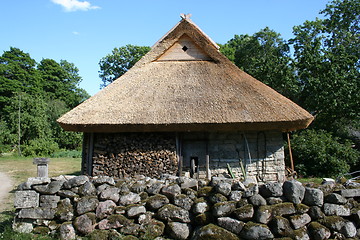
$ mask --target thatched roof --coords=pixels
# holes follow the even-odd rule
[[[59,124],[66,130],[72,131],[89,132],[170,131],[177,131],[260,130],[274,130],[289,131],[308,127],[313,119],[312,115],[293,102],[241,70],[219,52],[217,45],[207,36],[189,19],[183,19],[154,45],[150,51],[125,74],[92,97],[58,119]]]

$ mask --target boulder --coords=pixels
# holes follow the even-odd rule
[[[326,195],[324,199],[325,202],[327,203],[338,204],[342,205],[347,203],[347,199],[342,196],[339,194],[335,193],[331,193],[331,194]]]
[[[46,185],[37,185],[33,186],[33,189],[42,194],[47,194],[49,195],[54,194],[61,190],[61,188],[63,185],[65,181],[61,180],[57,181],[53,181]]]
[[[119,192],[120,192],[119,188],[113,187],[109,187],[100,192],[99,197],[100,200],[111,200],[115,202],[118,202],[120,198]]]
[[[66,222],[62,223],[59,229],[60,239],[63,240],[71,240],[76,239],[76,233],[74,228],[71,222]]]
[[[211,194],[209,197],[209,201],[214,204],[226,201],[228,200],[227,197],[226,197],[220,193],[214,193],[216,194]]]
[[[95,196],[97,193],[96,189],[93,183],[89,182],[85,182],[82,186],[79,187],[79,191],[78,192],[80,196]]]
[[[80,215],[81,215],[88,212],[95,211],[99,203],[99,201],[96,197],[90,196],[85,196],[81,198],[80,198],[76,205],[77,214]]]
[[[37,191],[29,190],[31,191],[16,191],[15,194],[14,207],[17,208],[27,208],[38,207],[39,205],[39,193],[35,192]]]
[[[308,234],[307,228],[305,227],[298,229],[293,231],[292,239],[293,238],[295,240],[310,240],[310,238]]]
[[[259,188],[257,184],[252,183],[250,184],[246,187],[246,188],[243,193],[243,197],[247,198],[259,193]]]
[[[325,203],[323,207],[325,215],[330,216],[334,215],[339,216],[350,216],[351,212],[350,213],[350,209],[348,206],[344,205],[333,204],[329,203]]]
[[[189,212],[184,209],[177,206],[171,204],[167,204],[158,210],[157,215],[159,219],[166,221],[173,221],[178,222],[189,223],[190,221],[190,219]]]
[[[301,203],[304,197],[305,193],[305,189],[301,183],[295,180],[291,180],[289,181],[285,181],[283,185],[283,193],[286,198],[291,202],[297,204]]]
[[[292,224],[294,228],[294,229],[298,229],[303,227],[307,225],[307,224],[311,222],[311,218],[307,213],[303,213],[305,214],[297,215],[290,216],[290,221]]]
[[[69,198],[65,198],[65,199],[59,201],[57,206],[55,216],[61,220],[64,221],[72,221],[74,217],[74,211],[73,206],[70,199]]]
[[[27,221],[14,221],[12,225],[12,229],[16,232],[25,233],[31,233],[33,231],[34,227],[32,223],[33,222]]]
[[[218,225],[223,228],[230,231],[231,232],[238,235],[244,227],[245,223],[241,221],[228,217],[221,217],[217,219],[217,221]]]
[[[86,235],[89,234],[94,231],[95,227],[96,219],[96,217],[94,213],[86,213],[76,218],[73,223],[76,230],[82,234]]]
[[[264,198],[275,197],[281,197],[283,194],[283,188],[281,183],[277,182],[271,182],[263,184],[259,187],[259,191],[260,195],[264,197]]]
[[[164,186],[164,184],[160,182],[156,182],[154,183],[146,189],[147,193],[151,195],[159,194],[161,190]]]
[[[216,192],[217,192],[225,196],[228,196],[231,192],[231,184],[226,182],[221,182],[215,185],[215,187]]]
[[[120,196],[119,201],[119,205],[121,205],[126,206],[126,205],[139,203],[141,200],[141,199],[140,195],[132,192],[130,192],[124,195]]]
[[[316,220],[321,219],[325,217],[325,215],[322,211],[320,207],[316,206],[312,206],[309,210],[308,215],[309,213],[309,216],[313,219],[311,220]]]
[[[95,186],[98,186],[103,184],[107,184],[112,186],[115,185],[115,182],[113,178],[108,176],[95,176],[97,177],[93,177],[92,181]]]
[[[184,194],[179,194],[174,197],[174,204],[178,206],[183,208],[188,211],[192,209],[191,208],[193,204],[193,200],[191,198]]]
[[[89,178],[87,176],[81,175],[82,176],[77,176],[72,178],[68,180],[63,183],[63,187],[66,189],[71,189],[71,188],[80,186],[84,184],[84,183],[89,181]]]
[[[35,185],[42,185],[47,184],[51,182],[51,179],[47,177],[29,177],[26,182],[23,183],[18,186],[18,190],[29,190]]]
[[[41,195],[40,198],[40,207],[52,208],[56,208],[58,203],[60,200],[60,196],[52,195]]]
[[[209,224],[207,225],[202,227],[196,230],[193,237],[190,239],[195,240],[208,240],[212,239],[221,240],[239,240],[239,238],[233,233],[225,229],[213,224]]]
[[[25,208],[20,210],[18,214],[18,218],[35,219],[53,219],[55,215],[56,209],[52,208],[46,208],[36,207],[34,208]]]
[[[224,202],[220,202],[213,205],[212,212],[215,217],[222,217],[230,215],[236,208],[236,202],[231,201],[228,201]]]
[[[289,220],[283,217],[279,216],[275,216],[269,223],[268,225],[270,228],[272,233],[279,237],[288,237],[292,236],[294,231],[293,230],[291,227]]]
[[[174,222],[169,222],[167,225],[166,230],[167,232],[170,236],[171,237],[176,240],[183,240],[187,239],[190,235],[191,231],[191,225],[186,223]]]
[[[242,196],[242,192],[240,191],[231,191],[230,195],[229,196],[229,200],[231,201],[235,201],[237,202],[241,200]]]
[[[357,189],[345,189],[341,190],[341,195],[346,198],[360,197],[360,188],[355,188]]]
[[[266,239],[270,239],[274,238],[274,237],[267,225],[259,224],[251,222],[247,222],[244,227],[241,233],[240,232],[240,237],[246,239],[260,239],[258,240]]]
[[[200,201],[202,202],[198,202],[193,205],[193,213],[197,215],[197,214],[201,214],[204,213],[210,209],[210,207],[208,203],[204,201]]]
[[[182,189],[188,188],[192,189],[197,190],[199,186],[198,185],[198,180],[192,178],[184,177],[179,177],[177,181],[181,188]]]
[[[162,222],[157,220],[152,219],[145,227],[145,234],[140,238],[143,239],[157,239],[157,237],[159,237],[164,234],[165,226],[166,225]]]
[[[324,201],[324,196],[323,192],[319,189],[313,188],[307,188],[309,187],[305,188],[305,193],[303,201],[304,204],[311,206],[317,206],[321,207],[323,205]]]
[[[179,185],[177,184],[171,184],[173,185],[168,185],[164,186],[161,190],[161,193],[166,196],[170,199],[174,199],[175,196],[181,194],[181,189]]]
[[[253,196],[249,197],[249,203],[250,203],[255,206],[263,206],[267,204],[266,200],[259,194],[254,194]]]
[[[135,218],[142,214],[146,213],[146,208],[144,206],[140,205],[132,205],[128,207],[127,212],[127,216],[130,218]]]
[[[267,206],[261,206],[256,210],[254,218],[257,223],[266,224],[269,222],[272,216],[272,214],[271,207]]]
[[[246,221],[252,219],[252,218],[254,214],[254,209],[252,205],[249,204],[242,207],[238,208],[233,211],[233,214],[236,218],[237,219],[241,221]]]
[[[96,211],[96,216],[98,219],[102,219],[110,215],[112,215],[116,207],[116,204],[111,200],[107,200],[103,202],[99,202],[98,206],[97,207],[95,213]]]
[[[328,239],[331,235],[331,233],[329,229],[317,222],[311,222],[308,226],[308,230],[309,234],[311,237],[311,239],[318,240],[323,240]]]
[[[158,194],[153,196],[152,196],[147,199],[146,202],[146,207],[147,207],[152,210],[156,210],[169,203],[169,200],[166,196]]]
[[[284,202],[279,204],[271,205],[271,210],[273,215],[276,216],[282,216],[291,215],[296,213],[296,210],[293,204],[289,202]]]

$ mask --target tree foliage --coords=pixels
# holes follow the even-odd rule
[[[137,46],[128,44],[128,45],[118,48],[114,48],[111,53],[101,59],[99,63],[100,67],[99,75],[102,80],[101,88],[106,86],[122,75],[126,72],[143,56],[150,50],[150,47],[144,46]]]
[[[81,142],[81,135],[77,133],[64,132],[56,122],[57,118],[64,113],[77,105],[89,96],[84,90],[78,87],[82,79],[78,74],[78,70],[73,63],[62,60],[59,63],[51,59],[43,59],[39,64],[26,53],[17,48],[11,47],[9,51],[5,51],[0,57],[0,111],[1,115],[0,120],[0,152],[9,149],[9,146],[17,146],[19,137],[24,154],[31,155],[47,155],[59,148],[75,149]]]

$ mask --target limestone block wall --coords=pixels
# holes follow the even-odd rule
[[[20,185],[15,194],[15,202],[16,214],[13,227],[16,231],[48,234],[60,239],[74,239],[78,236],[86,236],[90,239],[122,239],[125,235],[129,239],[153,239],[160,237],[179,240],[228,239],[291,239],[358,239],[360,235],[360,185],[341,185],[330,182],[317,187],[303,185],[297,181],[273,182],[260,185],[238,181],[233,179],[213,177],[211,182],[183,177],[177,177],[170,175],[163,175],[158,179],[140,176],[115,180],[106,176],[90,178],[86,176],[62,176],[54,178],[32,178]]]

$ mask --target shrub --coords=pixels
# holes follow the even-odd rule
[[[292,144],[293,157],[296,165],[296,169],[300,175],[306,176],[327,177],[334,177],[348,172],[351,166],[355,165],[359,161],[360,153],[351,147],[351,141],[346,141],[342,144],[339,138],[333,136],[329,133],[323,130],[305,130],[293,135]]]
[[[22,154],[25,156],[49,156],[53,153],[59,149],[58,144],[53,141],[49,139],[32,139],[34,140],[29,140],[22,148]]]

